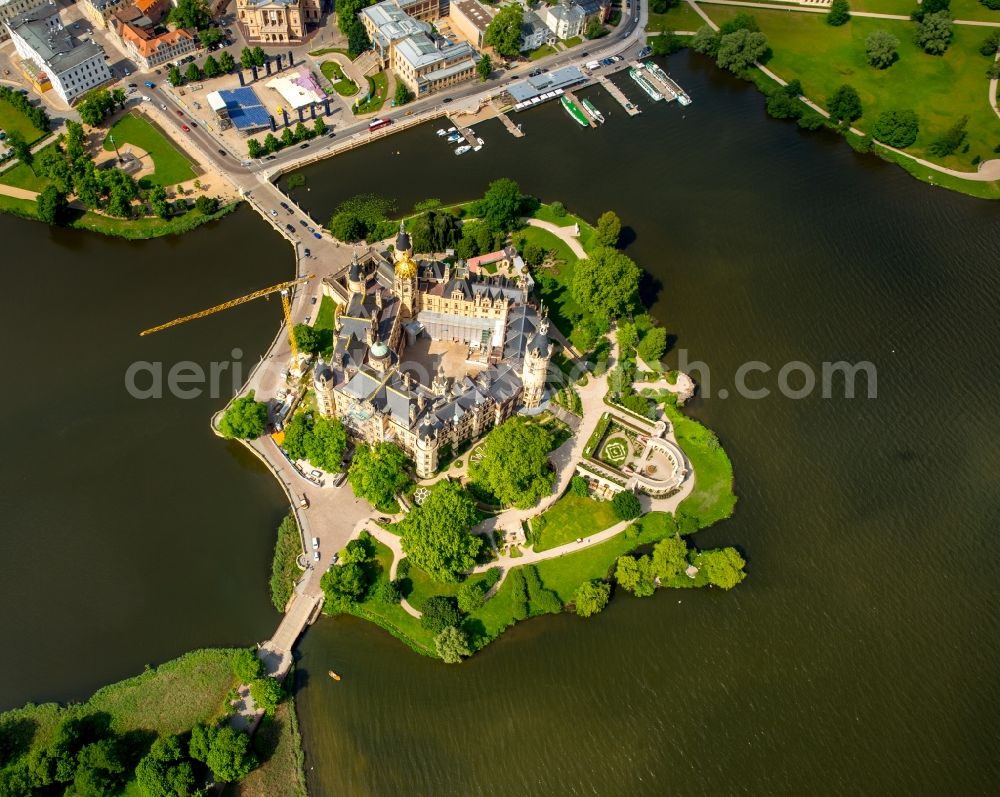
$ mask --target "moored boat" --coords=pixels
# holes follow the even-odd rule
[[[595,120],[602,124],[606,121],[604,116],[589,99],[583,99],[582,104],[587,113]]]
[[[459,147],[455,149],[455,154],[460,155],[464,154],[470,151],[472,148],[471,146],[466,144]]]
[[[436,135],[439,136],[445,136],[447,132],[444,128],[443,128],[436,130]]]
[[[336,681],[341,681],[341,676],[331,669],[328,673],[328,674],[330,678]]]
[[[583,112],[574,102],[564,95],[560,97],[560,102],[569,115],[579,124],[584,127],[589,127],[590,124]]]

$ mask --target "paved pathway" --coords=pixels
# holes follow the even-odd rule
[[[578,240],[572,233],[573,225],[561,226],[534,218],[526,218],[525,220],[529,226],[536,227],[547,231],[556,236],[568,245],[575,256],[581,259],[585,259],[587,254]]]
[[[1000,117],[1000,107],[998,107],[998,83],[1000,83],[1000,79],[994,78],[989,81],[988,97],[990,104],[997,116]],[[1000,51],[999,49],[995,59],[996,62],[1000,62]]]
[[[34,201],[37,197],[39,193],[32,191],[0,183],[0,194],[16,198],[30,200]]]
[[[795,6],[761,2],[753,2],[749,0],[696,0],[708,4],[744,7],[774,11],[783,11],[803,13],[822,14],[829,14],[829,7]],[[875,12],[857,11],[851,8],[851,16],[904,21],[911,21],[910,16]],[[1000,22],[969,20],[963,20],[955,19],[954,24],[989,27],[1000,27]]]

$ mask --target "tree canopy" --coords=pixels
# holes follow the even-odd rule
[[[191,762],[187,754],[182,747],[178,736],[168,736],[154,741],[147,755],[140,760],[135,771],[137,785],[145,797],[193,797],[196,793],[196,781]]]
[[[456,247],[463,234],[457,218],[451,212],[435,209],[430,209],[415,218],[412,223],[410,229],[411,240],[414,251],[427,253],[440,252]]]
[[[914,143],[919,131],[918,118],[913,110],[888,110],[881,113],[876,120],[871,130],[873,137],[882,142],[898,148],[904,148]]]
[[[603,581],[597,580],[583,582],[574,593],[574,601],[576,614],[582,617],[589,617],[602,611],[607,604],[610,596],[610,585]]]
[[[355,495],[364,498],[377,508],[387,511],[395,503],[395,497],[409,482],[406,467],[408,460],[404,451],[398,446],[392,443],[378,443],[373,446],[366,444],[359,444],[356,448],[348,473],[348,477]]]
[[[234,652],[232,662],[233,675],[243,684],[248,685],[259,678],[263,676],[263,664],[253,651],[247,648],[241,648]]]
[[[589,258],[578,262],[575,269],[571,289],[573,297],[585,310],[599,317],[618,317],[627,313],[638,305],[639,299],[638,290],[642,272],[630,257],[614,249],[603,247],[594,251]]]
[[[284,688],[279,681],[271,677],[264,677],[253,681],[250,685],[250,695],[255,705],[269,715],[273,715],[275,709],[285,696]]]
[[[637,348],[637,353],[642,359],[648,363],[655,363],[660,361],[666,349],[667,339],[667,333],[665,328],[661,327],[653,327],[647,331],[641,340]]]
[[[367,575],[361,564],[354,562],[348,562],[330,568],[321,578],[321,586],[330,605],[342,609],[345,605],[363,600],[368,590],[369,582]]]
[[[501,178],[491,182],[483,197],[475,202],[469,213],[475,216],[492,232],[509,232],[519,224],[523,199],[518,183],[509,178]],[[513,7],[508,5],[504,9]]]
[[[746,563],[735,548],[728,547],[726,548],[702,551],[696,556],[695,564],[700,567],[704,567],[710,582],[715,585],[727,590],[732,588],[741,582],[746,576],[743,570]]]
[[[831,120],[835,122],[852,122],[864,115],[860,98],[856,89],[848,84],[842,84],[828,100],[827,107]]]
[[[265,433],[268,419],[268,411],[266,403],[256,401],[254,397],[254,391],[250,390],[248,395],[234,400],[223,414],[219,424],[220,432],[228,439],[256,439]]]
[[[471,651],[466,635],[459,629],[454,626],[447,626],[435,638],[435,647],[440,658],[446,663],[460,663],[463,657],[471,655]]]
[[[522,7],[516,3],[503,6],[488,25],[484,37],[484,43],[492,47],[498,54],[508,58],[517,56],[520,50],[521,34],[524,12]]]
[[[207,765],[217,780],[225,783],[234,782],[244,777],[257,766],[258,761],[250,745],[250,737],[244,732],[236,730],[228,725],[217,727],[199,724],[193,729],[189,749],[191,757]]]
[[[603,213],[598,219],[595,231],[595,240],[600,246],[611,247],[617,247],[621,232],[621,221],[617,214],[610,210]]]
[[[421,609],[422,615],[420,620],[422,627],[436,635],[445,628],[451,626],[457,626],[461,621],[461,613],[454,597],[437,595],[427,599]]]
[[[342,460],[347,447],[347,433],[339,419],[322,417],[315,413],[296,413],[284,429],[285,435],[282,446],[292,459],[307,459],[312,465],[329,473],[339,473],[342,469]]]
[[[487,81],[493,69],[492,60],[488,54],[483,54],[476,66],[477,74],[482,82]]]
[[[465,489],[455,482],[441,481],[434,486],[422,505],[414,507],[399,524],[402,548],[411,559],[437,581],[454,582],[462,572],[474,566],[476,557],[482,545],[480,538],[470,534],[469,529],[480,519],[474,501]]]
[[[841,26],[850,20],[851,16],[848,0],[833,0],[826,18],[827,24],[833,26]]]
[[[925,52],[934,55],[940,55],[946,52],[953,36],[952,23],[952,18],[946,9],[932,13],[925,13],[922,20],[918,23],[915,35],[915,41]]]
[[[620,520],[630,520],[637,517],[641,514],[641,506],[639,498],[632,492],[628,490],[623,490],[616,494],[612,500],[612,506],[616,517]]]
[[[737,74],[743,73],[767,52],[769,45],[765,34],[759,31],[753,31],[743,28],[721,36],[716,54],[716,61],[718,66]]]
[[[869,64],[878,69],[885,69],[892,65],[898,58],[898,52],[899,40],[890,33],[884,30],[877,30],[868,36],[866,40],[866,59]]]
[[[168,19],[179,28],[190,28],[201,29],[207,27],[211,20],[211,15],[206,2],[202,0],[177,0],[176,5],[171,9]]]
[[[471,464],[469,473],[473,481],[483,486],[503,504],[524,508],[531,507],[540,499],[551,492],[554,475],[548,465],[548,455],[552,447],[552,435],[544,428],[521,417],[513,417],[491,431],[481,448],[482,458]]]

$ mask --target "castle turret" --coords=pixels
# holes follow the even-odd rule
[[[431,387],[433,393],[438,396],[445,396],[448,391],[449,384],[449,380],[445,374],[444,365],[440,365],[436,375],[433,380]]]
[[[335,413],[335,403],[333,389],[335,382],[335,375],[331,368],[320,355],[314,369],[314,389],[317,407],[321,415],[325,417],[332,417]]]
[[[437,469],[439,442],[436,429],[428,421],[424,421],[418,429],[415,455],[415,469],[419,478],[428,478],[434,474]]]
[[[416,309],[415,305],[417,288],[417,266],[412,257],[412,243],[402,221],[395,245],[394,292],[399,299],[402,318],[409,318],[415,316]]]
[[[539,323],[538,330],[528,343],[522,372],[523,396],[522,400],[525,407],[532,408],[539,406],[542,400],[547,379],[549,362],[551,358],[553,347],[547,335],[549,323],[547,315],[543,315]]]
[[[348,281],[348,291],[352,294],[363,292],[363,284],[360,264],[356,252],[349,270]]]

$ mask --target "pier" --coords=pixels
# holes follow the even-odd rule
[[[636,62],[633,66],[638,70],[642,69],[641,74],[663,93],[668,102],[676,99],[680,105],[689,105],[691,100],[684,90],[657,65],[652,60],[642,64]]]
[[[582,103],[576,95],[571,91],[566,91],[565,96],[579,108],[580,108],[584,118],[591,128],[596,128],[597,124],[595,120],[590,117],[583,109]]]
[[[624,93],[605,75],[601,75],[596,79],[623,108],[631,117],[637,115],[642,112],[632,103],[628,99]]]
[[[515,137],[523,137],[524,133],[520,126],[512,121],[507,114],[503,111],[494,103],[496,114],[507,130]]]

